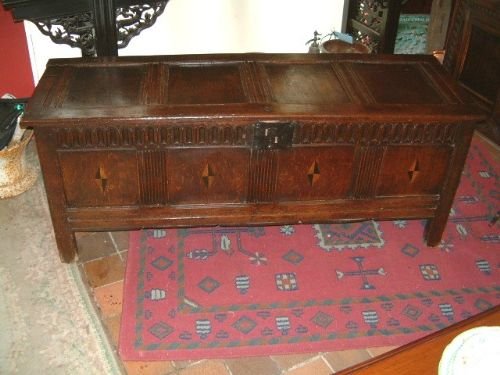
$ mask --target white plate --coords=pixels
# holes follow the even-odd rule
[[[494,326],[492,327],[480,327],[471,329],[463,332],[453,339],[451,343],[446,347],[440,360],[438,374],[441,375],[479,375],[500,374],[500,326]]]

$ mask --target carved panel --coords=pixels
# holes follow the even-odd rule
[[[357,165],[354,167],[357,171],[356,179],[353,186],[353,196],[356,198],[371,198],[375,196],[377,181],[384,151],[384,147],[374,146],[363,146],[358,148],[357,153]]]
[[[281,151],[273,150],[253,150],[251,159],[248,192],[248,202],[271,202],[275,197],[277,182],[278,154]]]
[[[140,176],[139,183],[140,195],[142,203],[148,205],[155,205],[166,204],[168,201],[167,176],[168,171],[166,165],[167,154],[166,151],[156,150],[146,150],[138,152],[139,176]]]

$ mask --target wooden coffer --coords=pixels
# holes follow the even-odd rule
[[[420,56],[235,54],[219,55],[138,57],[51,60],[29,104],[22,123],[34,130],[55,231],[62,260],[71,261],[76,253],[74,231],[212,225],[252,225],[325,222],[372,219],[428,218],[427,239],[429,246],[439,243],[463,166],[475,122],[485,118],[432,57]]]

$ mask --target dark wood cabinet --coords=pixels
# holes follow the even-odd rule
[[[486,108],[490,115],[487,121],[480,125],[479,129],[498,144],[500,144],[500,0],[456,0],[454,6],[447,35],[446,46],[446,52],[443,63],[446,69],[465,87],[476,97],[479,103]]]
[[[326,222],[369,219],[429,218],[426,236],[429,246],[439,243],[459,180],[475,124],[486,117],[433,58],[426,56],[236,54],[230,55],[170,56],[51,60],[22,119],[24,126],[34,128],[50,208],[61,257],[65,261],[72,261],[77,251],[74,238],[75,231],[214,225],[252,225]]]

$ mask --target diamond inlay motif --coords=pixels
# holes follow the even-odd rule
[[[208,163],[207,163],[203,171],[202,176],[203,181],[206,187],[206,188],[210,188],[214,180],[215,176],[215,174],[210,164]]]
[[[408,173],[409,181],[412,182],[416,179],[420,172],[420,168],[418,159],[416,159],[408,171]]]
[[[100,166],[97,171],[95,177],[96,181],[101,189],[102,192],[105,192],[107,187],[108,182],[108,178],[106,173],[103,167],[101,166]]]
[[[320,172],[319,163],[316,161],[314,161],[309,168],[307,176],[308,176],[308,178],[310,186],[314,186],[315,183],[319,180],[320,176]]]

